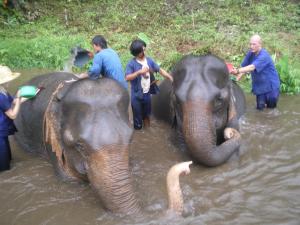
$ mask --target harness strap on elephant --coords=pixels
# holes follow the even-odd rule
[[[69,167],[65,165],[66,161],[64,158],[63,150],[62,146],[61,141],[58,134],[59,128],[57,120],[57,118],[54,114],[53,106],[56,99],[57,95],[63,88],[65,83],[61,82],[57,87],[50,97],[50,99],[45,112],[44,114],[43,123],[43,134],[45,149],[47,144],[51,145],[52,152],[54,152],[58,161],[58,165],[63,169],[67,176],[72,177],[73,177],[73,175],[72,171],[70,171]]]

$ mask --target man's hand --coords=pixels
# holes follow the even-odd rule
[[[76,81],[78,80],[71,78],[73,79],[67,80],[66,79],[65,83],[71,83]]]
[[[143,68],[139,70],[139,74],[144,74],[149,72],[149,67],[143,67]]]

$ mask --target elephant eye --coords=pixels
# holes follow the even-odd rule
[[[213,105],[214,105],[214,109],[215,111],[220,110],[223,106],[224,105],[224,101],[222,97],[221,96],[217,96],[214,100]]]

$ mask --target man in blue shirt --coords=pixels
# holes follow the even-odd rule
[[[262,41],[260,35],[253,35],[250,40],[250,49],[243,61],[241,65],[241,68],[232,70],[231,73],[237,75],[237,81],[241,78],[243,74],[251,72],[252,84],[252,91],[256,97],[257,109],[262,111],[265,107],[268,108],[275,108],[279,97],[280,89],[280,80],[273,61],[271,57],[267,51],[262,47]]]
[[[121,62],[119,57],[117,53],[112,49],[107,47],[107,43],[103,36],[99,35],[96,35],[92,40],[92,42],[95,53],[93,60],[93,64],[91,68],[90,68],[88,72],[77,75],[79,79],[87,78],[88,77],[91,79],[98,79],[101,75],[105,77],[113,79],[119,82],[123,87],[127,89],[128,86],[126,81],[125,78]]]

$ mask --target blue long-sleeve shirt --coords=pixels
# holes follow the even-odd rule
[[[4,94],[5,93],[0,93],[0,137],[6,137],[13,134],[17,131],[15,126],[13,122],[5,113],[6,111],[10,109],[12,105],[13,99],[9,94],[10,93]]]
[[[95,54],[92,67],[89,70],[88,74],[91,79],[98,79],[101,75],[105,77],[111,78],[119,82],[123,87],[127,89],[128,87],[124,74],[122,66],[120,59],[118,55],[114,50],[110,48],[106,48]]]
[[[274,64],[272,59],[268,52],[264,49],[261,49],[259,53],[257,55],[253,52],[249,51],[245,57],[241,65],[243,67],[253,64],[255,66],[255,70],[251,72],[252,84],[252,92],[256,95],[264,94],[269,92],[280,88],[280,80]]]

